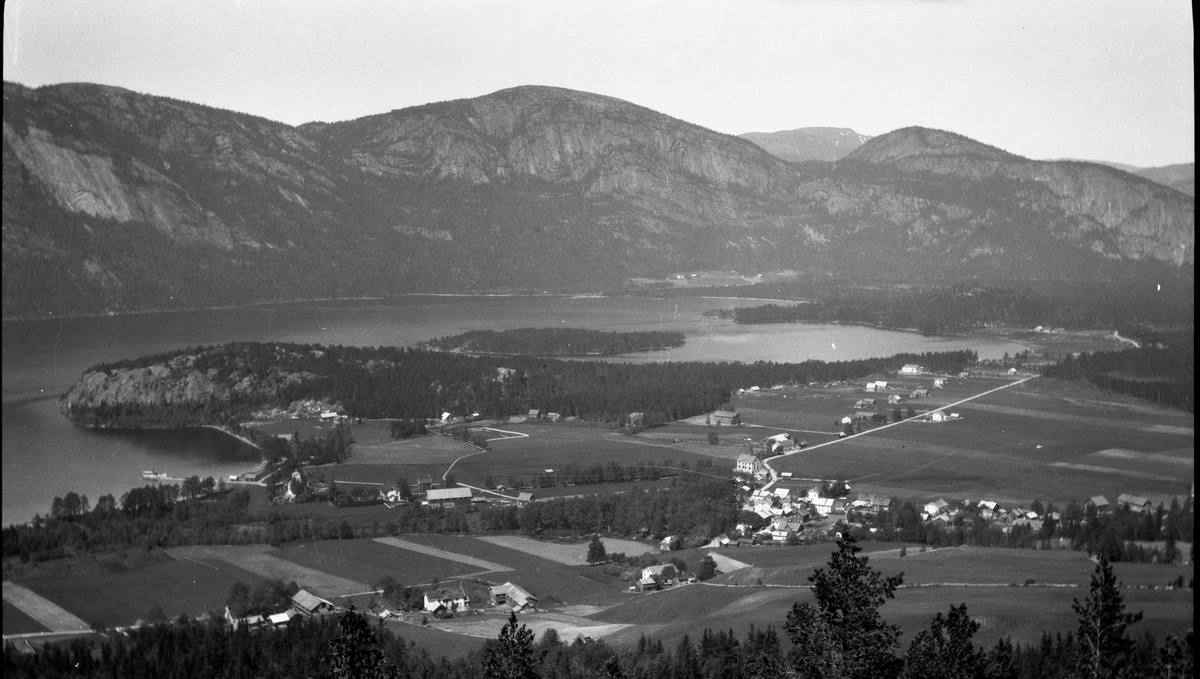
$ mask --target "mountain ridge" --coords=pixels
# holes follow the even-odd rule
[[[910,127],[872,138],[839,162],[789,164],[743,137],[721,134],[613,97],[552,87],[522,86],[475,98],[426,104],[346,121],[292,126],[250,115],[99,85],[48,86],[34,90],[5,82],[4,137],[4,317],[216,306],[237,303],[442,291],[525,290],[588,291],[624,288],[632,278],[661,277],[677,271],[798,269],[811,275],[924,284],[976,277],[1109,279],[1194,266],[1194,201],[1182,194],[1100,165],[1032,161],[949,132]]]

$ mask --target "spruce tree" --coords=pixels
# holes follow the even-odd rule
[[[524,625],[518,625],[515,613],[510,613],[509,620],[502,629],[497,639],[488,643],[483,650],[482,666],[483,676],[489,679],[535,679],[538,675],[534,647],[534,634]]]
[[[929,628],[918,633],[911,645],[905,658],[905,671],[903,676],[909,679],[983,679],[987,665],[985,653],[973,646],[972,638],[981,625],[969,617],[964,603],[960,608],[952,605],[948,616],[944,618],[940,612],[936,615]]]
[[[1084,679],[1105,679],[1125,676],[1130,664],[1134,643],[1126,634],[1128,626],[1141,620],[1142,612],[1130,614],[1126,610],[1109,561],[1101,556],[1091,580],[1089,595],[1084,601],[1074,600],[1073,607],[1079,619],[1078,633],[1077,668]]]
[[[794,645],[792,665],[801,676],[839,677],[868,679],[899,675],[901,661],[892,651],[898,646],[899,626],[884,623],[878,609],[903,581],[903,574],[886,577],[867,565],[868,558],[856,556],[861,550],[853,536],[847,534],[837,542],[838,549],[831,556],[828,569],[819,569],[809,578],[817,604],[796,604],[788,615],[785,628]]]
[[[606,548],[598,535],[593,535],[588,547],[587,554],[587,559],[588,563],[597,563],[607,560]]]

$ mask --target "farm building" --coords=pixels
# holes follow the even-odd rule
[[[741,424],[741,418],[739,413],[735,412],[730,412],[722,410],[718,410],[710,415],[708,419],[711,424],[717,426],[736,426]]]
[[[660,543],[659,549],[665,551],[673,551],[681,548],[682,540],[679,536],[675,535],[664,537]]]
[[[721,534],[710,541],[705,547],[710,548],[717,548],[730,546],[733,542],[728,536],[727,534]]]
[[[637,427],[642,426],[644,419],[644,412],[630,412],[629,415],[629,427]]]
[[[882,391],[886,389],[888,384],[886,381],[876,381],[872,382],[868,382],[865,387],[868,392]]]
[[[287,624],[294,617],[301,615],[293,609],[290,609],[281,613],[270,615],[268,617],[268,623],[274,626],[282,626]]]
[[[1110,510],[1110,505],[1107,499],[1102,495],[1090,497],[1085,503],[1085,508],[1089,505],[1095,508],[1096,512],[1099,514],[1107,514]]]
[[[521,611],[536,608],[538,599],[522,588],[510,582],[507,582],[501,585],[489,587],[491,601],[494,606],[502,606],[511,611]]]
[[[963,371],[958,374],[958,378],[961,379],[965,379],[969,377],[970,375],[969,371]]]
[[[424,610],[439,615],[461,611],[469,610],[469,599],[460,581],[458,592],[442,588],[424,593]]]
[[[1008,375],[1015,375],[1017,374],[1017,370],[1014,366],[1014,368],[1009,368],[1007,372]]]
[[[676,576],[676,567],[672,564],[657,564],[642,569],[642,578],[656,578],[660,581],[667,581]]]
[[[418,477],[416,481],[416,485],[418,492],[424,492],[437,487],[432,478],[433,477]]]
[[[928,396],[928,389],[923,388],[919,388],[914,390],[910,393],[910,398],[919,398],[923,397]]]
[[[298,613],[308,616],[324,613],[332,612],[337,608],[330,602],[318,597],[304,590],[299,590],[292,598],[292,609]]]
[[[541,409],[530,409],[527,414],[527,418],[532,419],[541,419]]]
[[[891,405],[897,404],[901,402],[901,396],[894,394],[888,396],[888,404]]]
[[[744,453],[738,456],[735,467],[735,471],[750,474],[755,474],[763,470],[764,467],[762,461],[755,456],[750,454]]]
[[[935,378],[933,384],[933,388],[944,388],[945,384],[945,378]]]
[[[935,422],[942,422],[948,419],[945,413],[941,411],[936,411],[929,414],[930,421]]]
[[[472,497],[472,492],[470,488],[460,487],[439,489],[428,490],[426,498],[431,506],[443,506],[441,507],[469,504]]]
[[[1153,510],[1153,504],[1147,499],[1143,497],[1126,494],[1120,494],[1117,500],[1118,507],[1122,508],[1127,507],[1134,511],[1139,513]]]
[[[875,416],[877,413],[873,411],[867,411],[859,410],[854,415],[855,420],[868,420]]]
[[[906,364],[899,370],[900,374],[905,375],[914,375],[923,373],[924,369],[920,366],[915,364]]]
[[[855,507],[867,511],[880,511],[886,509],[891,503],[891,498],[883,495],[871,494],[859,494],[857,499],[851,504]]]
[[[550,412],[545,415],[548,422],[559,422],[561,419],[561,414],[554,412]]]
[[[517,499],[519,504],[522,505],[528,504],[530,502],[534,501],[534,497],[532,492],[520,492]]]
[[[840,424],[852,424],[854,420],[851,416],[845,416],[839,420]]]
[[[935,517],[943,512],[950,504],[942,498],[936,501],[928,503],[923,507],[924,512],[931,517]]]
[[[833,498],[821,498],[812,499],[810,508],[822,516],[826,516],[834,511],[835,499]]]

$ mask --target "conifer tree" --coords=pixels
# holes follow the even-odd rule
[[[489,679],[535,679],[538,675],[534,647],[534,634],[524,625],[519,626],[515,613],[510,613],[509,620],[502,629],[498,638],[488,643],[483,650],[482,668],[483,676]]]
[[[981,679],[985,676],[986,654],[973,645],[972,638],[981,625],[969,617],[965,603],[959,607],[951,606],[949,614],[945,619],[940,612],[934,617],[929,629],[920,631],[911,644],[905,659],[905,672],[903,676],[910,679]]]
[[[1127,613],[1111,565],[1102,555],[1092,576],[1089,596],[1082,602],[1076,599],[1072,606],[1079,619],[1077,657],[1077,668],[1084,679],[1105,679],[1125,676],[1130,664],[1134,643],[1126,634],[1128,626],[1140,620],[1143,613]]]
[[[903,581],[903,574],[886,577],[867,565],[868,558],[856,556],[861,549],[849,533],[837,541],[838,548],[831,556],[828,569],[819,569],[809,578],[817,604],[796,604],[788,615],[785,628],[794,645],[792,656],[793,667],[801,676],[858,678],[869,679],[900,674],[901,662],[892,652],[898,644],[899,626],[884,623],[878,609]]]

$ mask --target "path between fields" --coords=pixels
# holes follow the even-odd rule
[[[818,444],[763,460],[764,465],[771,475],[773,479],[762,488],[769,491],[780,479],[779,474],[770,463],[781,458],[801,453],[810,452],[815,449],[847,441],[852,439],[881,431],[889,428],[919,421],[916,417],[886,424],[842,438]],[[996,392],[1022,384],[1037,377],[1033,375],[989,390],[931,410],[923,415],[946,410]],[[888,470],[879,473],[853,479],[848,481],[858,481],[895,470]],[[923,466],[930,466],[956,453],[952,453]]]
[[[3,581],[2,598],[20,610],[38,623],[54,633],[88,631],[91,627],[78,617],[25,587],[10,581]]]

